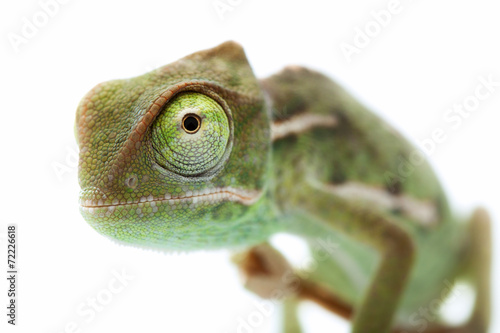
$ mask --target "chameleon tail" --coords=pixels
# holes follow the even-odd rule
[[[492,246],[491,237],[491,222],[488,214],[483,208],[477,208],[474,212],[469,222],[468,229],[468,265],[466,273],[470,279],[476,291],[476,298],[474,308],[471,316],[468,322],[462,326],[458,327],[436,327],[424,332],[433,333],[487,333],[490,321],[490,304],[491,255],[491,250]]]
[[[467,325],[470,332],[482,333],[487,331],[490,321],[490,296],[491,292],[490,288],[491,280],[491,253],[492,249],[491,234],[491,224],[489,214],[482,208],[478,208],[474,212],[471,218],[469,227],[470,229],[470,268],[472,276],[472,281],[476,289],[476,297],[475,306],[471,317]]]

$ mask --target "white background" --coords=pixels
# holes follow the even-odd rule
[[[7,223],[17,223],[19,270],[18,325],[14,329],[5,323],[6,285],[4,277],[0,282],[1,330],[8,326],[8,332],[164,332],[237,332],[238,318],[246,318],[256,311],[255,298],[239,286],[237,274],[224,251],[219,252],[172,255],[119,246],[101,236],[87,225],[77,211],[78,187],[74,156],[73,124],[76,107],[81,97],[96,84],[105,80],[135,76],[194,52],[233,39],[242,44],[257,76],[265,77],[290,64],[310,66],[331,76],[415,142],[429,138],[435,128],[445,128],[448,138],[429,156],[450,196],[453,206],[466,214],[476,206],[483,205],[492,213],[495,227],[495,281],[499,279],[500,208],[498,204],[500,123],[500,86],[455,131],[443,119],[445,110],[473,95],[480,75],[500,80],[499,9],[492,0],[459,1],[401,0],[399,13],[348,62],[340,48],[341,42],[353,44],[356,28],[364,29],[373,19],[370,12],[387,8],[389,1],[242,1],[238,0],[162,1],[122,1],[71,0],[61,5],[45,23],[42,5],[37,1],[2,2],[0,10],[2,119],[0,132],[2,145],[1,177],[1,268],[5,271],[6,252],[5,233]],[[348,332],[348,325],[311,305],[304,307],[304,325],[312,332]],[[113,282],[113,271],[123,271],[134,278],[121,291],[106,300],[108,285]],[[107,303],[94,316],[77,314],[77,308],[89,311],[88,300],[99,295]],[[253,332],[276,332],[278,316],[271,316]],[[37,23],[40,28],[23,37],[25,22]],[[497,282],[494,286],[495,312],[498,313],[500,295]],[[219,2],[231,7],[220,16],[213,6]],[[16,46],[10,41],[15,35],[26,39]],[[500,331],[500,322],[496,318],[491,333]],[[283,237],[281,246],[296,243]]]

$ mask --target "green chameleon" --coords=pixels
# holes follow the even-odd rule
[[[295,65],[261,81],[256,79],[240,46],[231,41],[213,48],[199,52],[135,78],[106,82],[95,87],[82,100],[77,110],[75,131],[80,151],[79,172],[81,213],[87,222],[101,234],[127,244],[151,248],[182,250],[227,248],[242,251],[233,258],[245,278],[246,287],[260,296],[283,301],[283,332],[301,332],[297,315],[299,301],[309,299],[352,321],[352,333],[408,332],[473,333],[486,332],[490,318],[490,220],[484,209],[477,209],[467,221],[452,214],[441,186],[420,152],[388,125],[370,112],[325,75]],[[449,327],[438,315],[439,308],[457,280],[468,281],[476,291],[475,305],[469,321],[458,327]],[[302,237],[310,246],[316,265],[307,271],[294,270],[280,253],[266,241],[274,234],[284,232]]]

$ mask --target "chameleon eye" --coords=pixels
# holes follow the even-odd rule
[[[230,135],[230,128],[228,118],[222,106],[215,100],[204,94],[192,92],[185,92],[177,95],[169,102],[153,124],[151,134],[153,153],[157,163],[166,169],[185,176],[191,176],[203,173],[215,167],[224,155]]]

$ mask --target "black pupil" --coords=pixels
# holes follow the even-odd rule
[[[192,116],[189,116],[184,119],[184,127],[187,131],[192,132],[196,130],[199,126],[199,122],[198,119]]]

